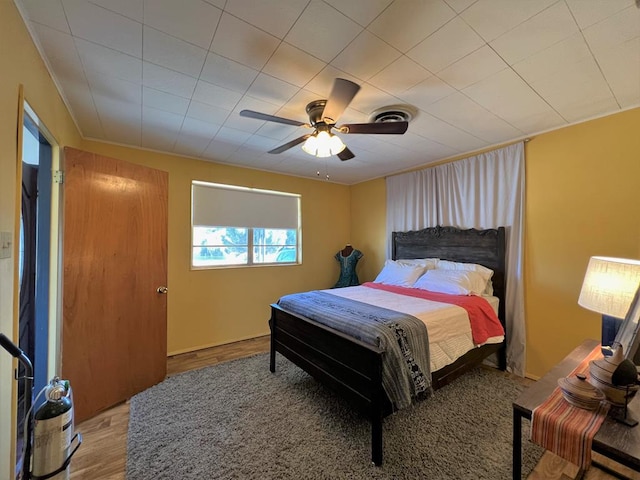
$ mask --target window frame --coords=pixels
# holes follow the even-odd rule
[[[270,266],[289,266],[302,264],[302,214],[301,195],[294,193],[246,187],[234,185],[192,180],[191,185],[191,223],[190,270],[203,270]],[[257,193],[266,195],[292,197],[296,202],[296,228],[285,228],[277,226],[252,226],[234,225],[230,226],[220,225],[210,225],[194,224],[194,210],[196,202],[196,191],[193,186],[214,188],[221,190],[228,190],[253,194]],[[195,245],[195,231],[197,227],[204,228],[239,228],[246,229],[247,243],[236,246],[247,249],[247,261],[242,263],[207,265],[194,265],[194,250],[202,245]],[[294,230],[296,237],[295,244],[272,245],[279,248],[275,256],[285,249],[293,248],[295,252],[295,260],[288,261],[255,262],[254,247],[254,233],[256,229],[273,230]]]

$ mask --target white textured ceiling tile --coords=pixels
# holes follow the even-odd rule
[[[570,37],[547,48],[513,65],[513,69],[529,83],[535,82],[543,78],[553,76],[559,71],[566,70],[567,66],[578,61],[589,58],[591,53],[581,33],[576,33]]]
[[[316,93],[321,98],[326,99],[329,95],[334,84],[335,78],[342,78],[360,84],[360,80],[328,64],[324,69],[319,72],[305,87],[306,90]]]
[[[368,115],[379,108],[390,105],[398,104],[398,98],[394,97],[371,85],[364,83],[349,106],[353,109]]]
[[[277,137],[282,138],[288,130],[288,125],[271,122],[267,122],[257,119],[239,116],[239,112],[245,109],[267,114],[274,115],[286,118],[296,119],[296,117],[287,115],[282,113],[278,110],[278,106],[249,96],[245,96],[231,113],[224,124],[224,126],[239,130],[253,134],[261,130],[263,126],[267,125],[271,126],[280,131]],[[299,127],[293,127],[294,130]],[[279,127],[287,127],[282,129]]]
[[[535,112],[529,111],[521,111],[519,117],[517,112],[513,114],[509,122],[521,130],[529,134],[551,130],[565,126],[568,122],[555,111],[549,107],[547,108],[537,108]]]
[[[248,96],[243,96],[238,103],[234,110],[234,114],[244,109],[251,110],[272,115],[280,115],[276,112],[282,106],[275,103],[267,102],[263,100],[256,98]],[[251,119],[253,121],[257,123],[261,123],[261,120]]]
[[[229,141],[235,143],[239,145],[245,142],[251,135],[250,133],[222,126],[217,132],[215,138],[217,140],[225,141]]]
[[[596,57],[605,77],[619,104],[623,108],[640,105],[640,36],[614,48],[598,52]]]
[[[222,125],[231,113],[232,111],[213,106],[193,100],[192,100],[187,111],[187,117],[194,118],[194,119],[216,124]]]
[[[228,0],[224,8],[227,12],[281,39],[285,36],[307,5],[308,0],[282,0],[275,2],[270,2],[250,0]]]
[[[182,128],[176,139],[174,148],[174,152],[185,155],[199,157],[209,144],[221,126],[187,117],[185,117]]]
[[[481,148],[486,145],[486,142],[455,127],[425,112],[421,112],[412,122],[417,131],[425,132],[424,137],[430,139],[437,139],[437,142],[446,146],[462,151],[468,151]]]
[[[253,147],[263,152],[267,152],[272,149],[279,145],[279,141],[275,139],[258,135],[251,135],[244,144]]]
[[[144,148],[161,152],[172,151],[175,144],[175,140],[177,136],[177,133],[172,131],[165,131],[165,129],[155,129],[151,127],[146,128],[143,126],[141,138],[141,146]]]
[[[583,99],[573,99],[574,101],[565,97],[558,99],[562,102],[558,107],[559,112],[570,122],[576,122],[586,118],[590,118],[605,113],[613,113],[619,111],[619,107],[613,96],[607,95],[603,92],[598,92],[601,94],[594,97],[588,102],[584,102]]]
[[[326,66],[325,62],[285,42],[282,42],[264,67],[263,72],[300,87],[305,85]]]
[[[515,138],[523,134],[522,132],[505,122],[471,100],[460,92],[457,92],[429,106],[427,110],[432,115],[469,133],[490,143],[497,143],[510,138]]]
[[[399,51],[393,48],[368,31],[363,30],[357,38],[343,50],[331,63],[335,67],[365,81],[386,67],[402,55]]]
[[[127,145],[131,145],[140,146],[141,138],[141,106],[98,95],[92,92],[94,99],[105,135],[110,141]]]
[[[317,0],[312,0],[285,38],[288,43],[326,62],[330,61],[338,54],[362,31],[362,27],[324,2]]]
[[[147,62],[143,62],[143,75],[142,82],[145,86],[183,97],[187,98],[191,98],[197,82],[196,78]]]
[[[17,5],[25,14],[30,21],[47,26],[65,33],[70,33],[70,31],[62,4],[60,0],[52,0],[45,2],[41,0],[21,0]]]
[[[223,162],[236,151],[239,147],[238,145],[226,140],[219,140],[214,138],[209,144],[205,150],[202,154],[202,156],[216,162]]]
[[[85,72],[93,95],[108,98],[114,101],[124,102],[131,105],[142,105],[142,88],[140,84],[120,79],[106,75],[102,72],[87,70]]]
[[[217,7],[223,10],[228,0],[204,0],[205,2]]]
[[[298,127],[275,123],[273,122],[266,122],[257,130],[257,134],[282,141],[279,143],[285,143],[284,139],[285,139],[289,136],[293,136],[292,138],[306,134],[309,132],[304,131]]]
[[[635,0],[565,0],[577,22],[582,30],[609,17],[628,7],[633,6]]]
[[[416,106],[419,108],[425,108],[437,101],[455,92],[456,90],[436,76],[432,76],[401,94],[398,96],[408,103]]]
[[[141,142],[142,146],[162,151],[172,151],[176,139],[180,131],[183,119],[183,116],[169,112],[148,107],[143,107],[142,114],[142,131]]]
[[[129,118],[114,118],[106,120],[101,118],[104,131],[106,136],[110,142],[126,145],[141,146],[141,127],[139,121]]]
[[[235,109],[228,117],[223,126],[231,128],[253,134],[260,128],[263,122],[255,119],[239,116],[239,109]]]
[[[461,17],[488,43],[507,32],[513,29],[528,19],[534,16],[556,2],[556,0],[515,1],[510,0],[479,0],[461,13]]]
[[[171,151],[174,142],[181,128],[183,117],[169,112],[148,107],[143,107],[142,114],[142,123],[143,145],[145,136],[153,138],[155,135],[162,136],[167,136],[170,142],[170,146],[164,150]]]
[[[429,71],[403,54],[402,56],[374,76],[368,79],[368,83],[385,91],[393,95],[398,95],[426,79],[432,75]]]
[[[457,14],[442,0],[401,0],[393,3],[369,25],[368,30],[375,34],[402,52],[405,53],[452,19]]]
[[[260,70],[266,63],[281,42],[278,38],[263,31],[227,13],[223,13],[212,43],[210,51],[255,69]]]
[[[578,28],[569,10],[564,2],[560,2],[547,9],[491,42],[491,45],[502,58],[511,65],[553,45],[569,37],[578,32]]]
[[[591,49],[596,53],[601,50],[607,50],[615,46],[626,42],[640,36],[640,8],[630,7],[584,30],[585,38]]]
[[[343,0],[325,0],[325,2],[329,4],[359,24],[366,27],[370,23],[379,15],[391,4],[393,0],[351,0],[346,2]]]
[[[181,155],[324,181],[327,172],[331,182],[351,184],[413,168],[578,122],[640,106],[640,11],[635,0],[327,0],[280,0],[274,2],[246,0],[21,0],[14,0],[44,61],[83,137],[174,152]],[[353,81],[362,87],[338,120],[338,125],[368,122],[372,112],[406,103],[416,112],[405,135],[340,135],[357,157],[349,162],[311,157],[297,146],[280,155],[267,154],[268,150],[310,133],[311,129],[241,117],[239,111],[247,109],[308,123],[307,104],[327,98],[337,77]],[[476,34],[492,43],[476,47]]]
[[[91,3],[101,6],[107,9],[142,23],[143,19],[143,0],[90,0]]]
[[[59,71],[64,71],[71,75],[84,76],[83,68],[80,58],[77,53],[73,37],[70,35],[44,25],[38,24],[31,24],[36,36],[35,40],[40,46],[43,51],[47,61],[54,70]]]
[[[200,76],[202,80],[242,93],[246,91],[259,73],[258,71],[234,61],[223,57],[212,52],[208,52],[204,67]]]
[[[500,71],[509,67],[491,48],[486,45],[471,53],[438,73],[438,77],[457,89],[460,90]]]
[[[454,18],[440,29],[431,35],[406,53],[408,56],[432,72],[436,73],[476,50],[485,44],[483,41],[465,22],[458,18]]]
[[[407,141],[406,144],[406,148],[422,154],[425,161],[432,159],[443,159],[454,155],[459,152],[459,150],[442,144],[408,131],[405,135]]]
[[[284,104],[298,92],[299,87],[293,85],[261,72],[246,93],[246,95],[266,101],[270,103],[279,104]]]
[[[236,106],[241,98],[241,94],[222,87],[217,86],[201,80],[196,83],[196,87],[193,95],[193,99],[199,102],[204,103],[230,111]]]
[[[176,114],[184,116],[186,114],[190,101],[186,98],[167,93],[162,91],[147,87],[143,87],[143,105],[146,107],[150,107],[155,109],[167,111]]]
[[[181,135],[186,131],[192,134],[211,140],[215,135],[219,129],[221,125],[209,122],[198,120],[193,118],[185,117],[182,126]]]
[[[276,112],[277,116],[305,122],[309,121],[308,115],[306,113],[306,106],[311,102],[323,99],[321,96],[307,90],[301,89],[284,105]]]
[[[77,51],[85,68],[97,72],[101,72],[107,75],[137,83],[141,83],[142,79],[142,61],[140,58],[125,54],[121,52],[77,38],[75,40]]]
[[[524,132],[530,132],[530,118],[544,118],[546,122],[555,121],[561,124],[561,119],[557,117],[547,103],[516,74],[510,69],[506,69],[464,89],[463,92],[477,103]]]
[[[566,68],[532,84],[533,88],[537,91],[565,118],[570,121],[594,116],[603,111],[613,111],[619,108],[597,64],[590,58],[569,64]]]
[[[63,0],[63,5],[70,28],[73,36],[79,37],[140,58],[142,54],[142,25],[134,20],[112,12],[101,7],[82,0]]]
[[[185,74],[194,77],[198,77],[203,67],[206,57],[206,50],[154,29],[144,26],[144,60]]]
[[[174,0],[144,0],[144,20],[145,24],[173,36],[206,49],[210,46],[216,27],[222,13],[220,9],[200,0],[182,0],[178,2]]]
[[[83,136],[90,138],[103,139],[104,133],[91,94],[88,84],[73,81],[71,85],[68,86],[64,84],[62,86],[65,92],[65,98]]]
[[[202,146],[198,143],[198,139],[194,136],[190,135],[181,135],[179,134],[177,138],[173,148],[173,152],[177,155],[188,157],[196,158],[200,158],[204,149],[208,143],[201,148],[198,147]]]
[[[458,14],[465,10],[475,3],[475,2],[479,0],[445,0],[446,3]]]

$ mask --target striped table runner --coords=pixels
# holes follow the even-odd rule
[[[602,402],[597,410],[591,411],[570,405],[563,397],[559,387],[556,387],[550,396],[539,406],[533,410],[531,425],[531,440],[568,461],[584,469],[588,468],[591,462],[591,448],[593,439],[605,418],[609,409],[609,403]],[[571,372],[570,376],[581,373],[589,377],[589,361],[602,357],[600,344]]]

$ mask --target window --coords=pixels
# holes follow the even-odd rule
[[[300,195],[288,193],[193,181],[192,186],[192,243],[191,264],[193,268],[208,268],[224,266],[238,266],[272,264],[300,264]]]

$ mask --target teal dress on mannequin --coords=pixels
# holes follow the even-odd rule
[[[340,264],[340,276],[333,288],[337,288],[351,286],[359,285],[360,283],[356,273],[356,266],[359,260],[363,256],[362,252],[347,245],[344,249],[335,254],[335,258]]]

